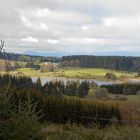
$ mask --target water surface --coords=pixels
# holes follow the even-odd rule
[[[68,81],[77,81],[81,82],[87,80],[85,81],[91,82],[95,82],[98,86],[105,85],[110,85],[116,83],[112,81],[104,81],[92,79],[84,79],[74,78],[70,78],[60,77],[62,78],[56,77],[58,78],[54,77],[40,77],[42,84],[43,85],[47,82],[49,82],[55,80],[59,80],[64,82],[65,83]],[[33,82],[36,82],[38,78],[36,77],[31,77]]]

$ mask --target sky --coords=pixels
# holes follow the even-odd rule
[[[105,55],[127,55],[140,56],[140,0],[74,0],[0,0],[0,39],[5,40],[5,49],[7,52],[22,53],[28,53],[45,54],[49,53],[74,54],[82,54]]]

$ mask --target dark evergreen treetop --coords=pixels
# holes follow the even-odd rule
[[[62,62],[62,66],[83,67],[98,68],[102,68],[116,70],[134,71],[140,71],[140,57],[133,57],[117,56],[101,56],[85,55],[75,55],[73,56],[66,56],[62,57],[61,62]]]

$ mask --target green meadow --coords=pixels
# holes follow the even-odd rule
[[[53,72],[40,72],[40,70],[37,70],[29,68],[21,68],[8,72],[11,74],[23,74],[27,76],[31,76],[44,77],[59,77],[76,78],[81,78],[86,79],[84,78],[98,79],[102,80],[107,72],[111,72],[115,74],[118,77],[116,78],[121,78],[119,77],[124,76],[126,78],[134,78],[135,74],[136,73],[131,72],[117,71],[104,69],[92,68],[74,68],[76,67],[72,68],[68,67],[66,68],[60,68],[56,70]]]

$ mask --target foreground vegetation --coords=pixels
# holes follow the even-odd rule
[[[48,140],[139,140],[140,138],[140,127],[134,126],[129,126],[113,127],[113,126],[103,129],[99,129],[98,126],[97,126],[93,124],[90,128],[78,127],[75,125],[72,126],[68,124],[64,125],[59,125],[53,124],[51,125],[47,125],[43,127],[43,131],[47,139]]]
[[[12,98],[14,104],[17,105],[21,102],[26,102],[30,99],[31,100],[33,99],[34,103],[37,103],[37,108],[36,112],[41,110],[41,116],[43,115],[42,119],[40,120],[44,122],[44,121],[56,123],[65,123],[69,122],[72,124],[74,123],[79,124],[88,125],[92,122],[99,123],[101,127],[105,127],[109,122],[109,121],[113,116],[117,118],[119,120],[121,120],[121,117],[119,109],[117,103],[111,102],[99,102],[87,99],[81,99],[77,97],[83,97],[87,95],[88,93],[88,84],[87,82],[83,82],[78,84],[74,82],[69,82],[64,86],[63,82],[57,81],[52,81],[42,86],[40,80],[36,81],[38,82],[33,84],[31,79],[27,77],[16,77],[8,75],[3,75],[5,76],[0,76],[0,84],[1,86],[0,91],[2,95],[8,97]],[[101,120],[101,118],[105,118],[107,120]],[[67,97],[68,96],[78,96],[76,97]],[[77,86],[79,87],[75,87],[75,85]]]
[[[98,99],[86,98],[82,98],[87,96],[89,88],[89,86],[95,86],[97,89],[96,85],[90,85],[86,82],[79,83],[70,81],[65,85],[62,81],[54,81],[48,82],[42,86],[39,78],[36,83],[33,83],[30,77],[20,76],[20,77],[8,75],[0,75],[0,140],[46,140],[57,140],[61,139],[66,140],[91,140],[95,139],[100,140],[123,140],[127,139],[134,140],[139,140],[140,136],[139,134],[140,128],[139,129],[140,121],[140,112],[139,110],[140,104],[129,104],[128,102],[122,101]]]

